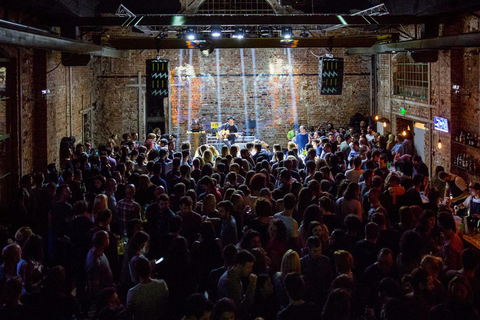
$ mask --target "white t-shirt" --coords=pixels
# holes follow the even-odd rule
[[[133,315],[134,319],[150,320],[151,319],[165,319],[166,315],[167,303],[169,295],[168,288],[164,280],[152,279],[152,282],[145,284],[139,283],[128,291],[127,298],[127,312]]]
[[[290,238],[294,238],[298,237],[298,225],[297,221],[290,216],[283,216],[281,212],[274,214],[274,218],[277,218],[282,220],[285,224],[287,229],[288,235]]]
[[[478,203],[480,203],[480,199],[473,198],[475,197],[471,195],[467,197],[463,203],[463,204],[466,208],[470,207],[471,202]]]

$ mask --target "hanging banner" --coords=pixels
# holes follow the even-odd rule
[[[344,66],[344,58],[323,58],[322,56],[319,60],[319,88],[321,95],[341,95],[342,93],[343,80]]]

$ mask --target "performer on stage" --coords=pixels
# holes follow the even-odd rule
[[[219,135],[219,139],[221,139],[225,141],[229,147],[235,143],[235,139],[238,134],[239,131],[237,125],[235,125],[235,119],[232,115],[228,117],[228,122],[224,124],[220,127],[220,132],[218,132],[223,134]]]

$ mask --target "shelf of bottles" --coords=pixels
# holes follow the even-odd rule
[[[453,142],[456,144],[461,144],[461,145],[477,149],[480,149],[480,142],[477,134],[473,135],[473,134],[462,131],[461,131],[457,133],[457,134],[454,138]]]
[[[454,159],[453,166],[460,169],[468,172],[474,174],[479,174],[478,170],[479,168],[479,163],[478,159],[474,158],[474,157],[464,153],[459,153]]]

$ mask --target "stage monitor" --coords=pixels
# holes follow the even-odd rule
[[[448,120],[445,118],[434,116],[434,129],[439,131],[447,133],[449,132],[448,125]]]

